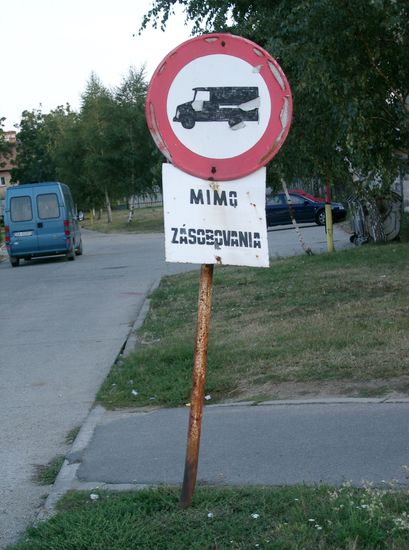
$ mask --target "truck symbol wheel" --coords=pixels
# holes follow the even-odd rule
[[[192,129],[195,125],[195,121],[193,116],[188,114],[181,117],[181,123],[184,129]]]

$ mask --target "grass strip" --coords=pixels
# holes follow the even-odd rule
[[[107,220],[106,213],[99,219],[95,218],[91,220],[88,212],[86,219],[81,223],[81,227],[86,229],[98,231],[104,233],[155,233],[164,231],[163,212],[163,207],[145,207],[143,208],[138,208],[134,210],[134,216],[132,221],[128,223],[128,210],[113,210],[112,215],[113,221],[109,224]]]
[[[354,395],[354,384],[378,382],[376,388],[363,386],[363,395],[385,395],[398,388],[401,393],[409,393],[409,283],[409,242],[397,242],[382,246],[365,246],[331,254],[296,257],[274,261],[269,269],[223,267],[215,269],[212,319],[209,344],[206,393],[211,395],[212,402],[229,399],[259,399],[276,397],[275,388],[282,383],[314,385],[324,383],[330,386],[341,383],[345,395]],[[181,406],[189,402],[199,277],[197,271],[163,279],[158,290],[152,294],[150,311],[139,333],[136,352],[113,367],[96,398],[106,407],[121,407],[154,405]]]
[[[21,543],[13,546],[13,550],[40,550],[50,549],[67,550],[136,549],[193,550],[248,549],[252,548],[281,550],[324,549],[404,549],[409,547],[409,493],[371,488],[357,489],[347,485],[338,488],[297,486],[281,488],[197,488],[191,509],[182,510],[179,505],[179,490],[166,488],[124,493],[92,492],[69,493],[60,501],[58,514],[50,520],[29,530]]]
[[[58,455],[45,465],[34,465],[34,470],[33,481],[38,484],[43,485],[50,485],[54,483],[59,472],[63,464],[65,457],[62,455]]]

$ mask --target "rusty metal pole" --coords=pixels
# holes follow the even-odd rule
[[[198,463],[203,406],[205,385],[206,363],[208,344],[208,340],[211,311],[213,276],[213,264],[203,264],[201,268],[198,307],[196,333],[194,359],[192,382],[192,389],[186,453],[184,476],[180,503],[183,508],[188,508],[191,504],[196,483]]]

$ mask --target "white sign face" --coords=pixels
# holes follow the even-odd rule
[[[271,103],[270,94],[264,79],[259,73],[258,69],[246,61],[231,55],[215,54],[196,58],[189,63],[177,74],[170,87],[167,99],[167,114],[173,132],[184,146],[194,153],[210,158],[217,159],[236,157],[249,150],[258,142],[265,132],[269,122],[271,113]]]
[[[265,168],[238,180],[218,182],[205,180],[190,175],[169,164],[164,164],[162,169],[166,256],[166,261],[170,262],[269,267],[269,258],[265,209]]]

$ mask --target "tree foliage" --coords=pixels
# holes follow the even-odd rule
[[[159,157],[146,125],[144,106],[147,86],[143,69],[130,68],[129,73],[118,87],[111,90],[104,86],[96,74],[91,74],[82,96],[80,112],[73,112],[68,105],[58,107],[46,115],[40,110],[24,111],[17,136],[18,142],[16,165],[12,172],[12,180],[21,182],[32,181],[61,180],[71,186],[77,204],[82,208],[109,206],[112,200],[119,200],[134,194],[142,194],[153,187],[157,181]]]
[[[9,155],[11,151],[11,147],[10,143],[6,140],[4,130],[4,123],[6,119],[2,116],[0,119],[0,168],[3,164],[4,166],[4,161],[1,161],[1,159],[5,159]]]
[[[121,146],[117,169],[120,174],[125,193],[129,196],[141,194],[152,187],[154,181],[159,181],[160,174],[158,169],[162,160],[151,138],[145,119],[145,101],[147,86],[144,69],[143,67],[138,71],[131,67],[127,75],[123,80],[121,84],[115,91],[114,97],[116,104],[118,125],[117,126],[118,135],[117,136],[118,142]]]
[[[30,181],[49,181],[55,179],[55,165],[52,159],[51,150],[51,142],[52,138],[49,133],[48,116],[43,114],[40,109],[23,112],[17,139],[17,148],[16,167],[11,170],[11,175],[13,180],[23,183]]]
[[[154,0],[152,8],[146,15],[142,24],[143,29],[150,23],[164,27],[176,4],[182,5],[187,19],[194,21],[194,32],[231,32],[252,39],[270,52],[278,61],[286,73],[293,91],[294,113],[292,128],[285,144],[278,156],[271,162],[270,170],[278,177],[285,177],[288,182],[298,177],[330,177],[345,182],[352,181],[353,173],[363,180],[381,182],[388,188],[397,175],[399,168],[407,169],[407,159],[409,148],[409,55],[409,4],[406,0]]]

